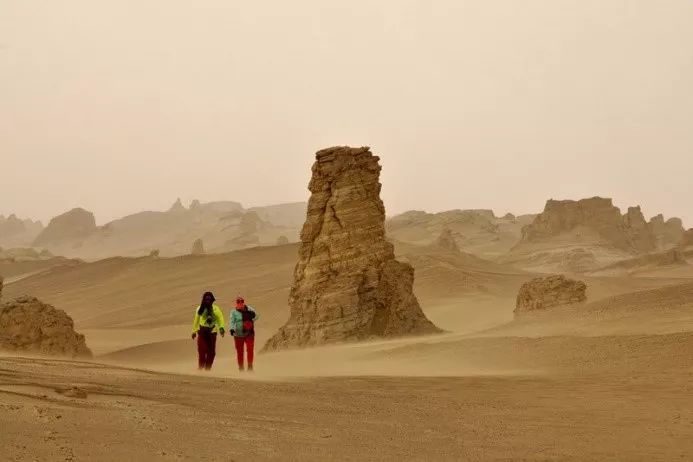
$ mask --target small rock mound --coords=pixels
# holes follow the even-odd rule
[[[562,275],[554,275],[547,277],[534,279],[524,284],[521,288],[517,297],[515,313],[517,315],[532,311],[543,310],[557,306],[584,302],[587,299],[586,294],[587,285],[583,282],[569,279]]]
[[[277,246],[286,245],[290,243],[288,238],[286,236],[282,235],[277,240]]]
[[[205,253],[204,244],[202,239],[198,238],[194,242],[192,246],[191,253],[191,255],[204,255]]]
[[[91,357],[92,353],[86,345],[84,336],[75,332],[73,320],[63,311],[46,304],[35,298],[24,296],[0,306],[0,349],[5,351],[36,353],[40,354],[75,357]]]
[[[455,253],[460,253],[460,250],[458,246],[454,236],[452,232],[449,228],[445,228],[441,233],[435,242],[436,246],[448,251]]]

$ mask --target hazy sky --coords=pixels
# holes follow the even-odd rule
[[[368,145],[383,159],[383,197],[389,214],[411,209],[492,208],[499,214],[541,211],[546,198],[579,198],[596,195],[611,196],[620,207],[641,203],[646,214],[680,215],[693,227],[693,0],[287,0],[263,1],[211,0],[0,0],[0,212],[45,219],[78,205],[94,211],[99,223],[142,209],[165,209],[179,196],[184,200],[238,200],[248,206],[304,200],[314,151],[339,144]]]

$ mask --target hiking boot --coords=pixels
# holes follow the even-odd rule
[[[243,365],[239,365],[238,368],[239,372],[244,372],[245,369]]]
[[[249,372],[253,372],[253,367],[252,365],[248,365],[247,371]]]

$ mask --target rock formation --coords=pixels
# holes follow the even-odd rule
[[[557,306],[584,302],[587,298],[586,293],[587,286],[584,282],[569,279],[562,275],[554,275],[547,277],[534,279],[524,284],[521,288],[517,297],[515,313],[517,315],[531,311],[542,310]]]
[[[681,219],[674,217],[665,221],[663,215],[659,214],[651,219],[648,225],[655,238],[658,249],[666,249],[678,245],[683,237],[685,231]]]
[[[154,249],[150,251],[149,256],[151,258],[159,258],[160,254],[160,250],[158,249]]]
[[[561,201],[551,200],[547,201],[544,211],[536,217],[533,223],[523,228],[521,237],[525,241],[539,241],[556,236],[562,233],[574,230],[577,226],[585,226],[593,229],[605,240],[620,249],[629,249],[630,247],[625,230],[626,226],[618,208],[614,206],[611,199],[595,197],[576,201],[569,200]]]
[[[33,244],[34,247],[49,247],[64,244],[64,243],[85,238],[97,231],[94,215],[92,213],[80,208],[76,208],[52,219],[46,228],[38,235]]]
[[[367,148],[336,147],[318,151],[309,187],[312,194],[308,206],[307,217],[301,235],[301,246],[289,300],[290,320],[265,345],[265,350],[272,350],[367,338],[432,333],[440,331],[424,315],[412,290],[414,271],[410,265],[395,260],[393,245],[385,240],[385,209],[380,197],[381,186],[379,179],[381,169],[378,158]]]
[[[685,231],[682,236],[678,247],[683,250],[685,250],[690,247],[693,247],[693,228],[692,228]]]
[[[91,357],[91,351],[87,348],[84,336],[75,332],[73,320],[64,312],[44,303],[33,297],[21,297],[12,302],[0,305],[0,350],[75,357]]]
[[[282,245],[286,245],[290,243],[289,239],[286,236],[282,235],[277,240],[277,245],[281,246]]]
[[[446,228],[441,233],[436,240],[434,244],[438,247],[447,251],[455,253],[460,253],[460,250],[455,239],[454,235],[450,229]]]
[[[640,206],[635,207],[629,207],[626,214],[623,217],[627,235],[630,239],[630,244],[636,252],[643,253],[654,251],[657,247],[657,243],[654,235],[650,227],[645,219]]]
[[[29,246],[43,229],[43,226],[40,221],[35,221],[28,219],[22,220],[13,214],[6,218],[0,214],[0,245],[11,247],[20,247]]]
[[[665,221],[661,215],[654,217],[650,222],[646,222],[640,207],[632,207],[622,216],[619,209],[614,206],[611,199],[596,197],[577,201],[567,200],[562,201],[550,200],[546,203],[544,211],[535,218],[533,222],[522,229],[522,242],[540,242],[580,228],[596,232],[603,244],[624,251],[636,254],[640,254],[673,247],[680,239],[683,229],[680,219],[674,218]]]
[[[181,199],[177,197],[177,199],[172,205],[169,209],[169,212],[185,212],[186,210],[182,203]]]
[[[191,255],[204,255],[205,253],[204,244],[202,239],[198,238],[198,239],[194,241],[191,251]]]

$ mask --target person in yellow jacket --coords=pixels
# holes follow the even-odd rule
[[[212,292],[206,292],[203,296],[200,306],[195,311],[192,332],[192,340],[197,339],[198,359],[198,369],[211,370],[216,354],[216,346],[217,332],[224,338],[225,332],[224,317],[221,309],[215,303],[215,298]]]

